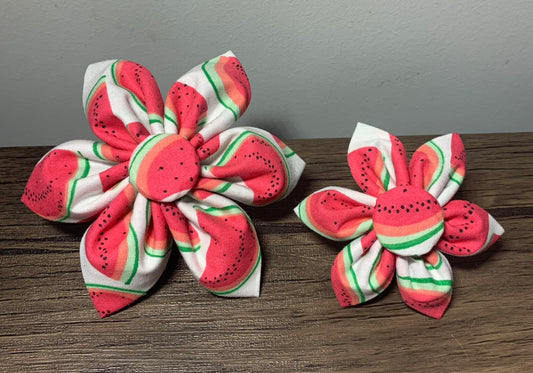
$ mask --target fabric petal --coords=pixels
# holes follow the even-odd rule
[[[37,214],[49,220],[67,222],[78,222],[93,218],[123,190],[127,184],[129,151],[117,149],[102,143],[85,140],[75,140],[60,145],[49,151],[39,162],[34,169],[29,179],[21,201]]]
[[[457,133],[440,136],[434,139],[421,146],[413,155],[409,166],[411,177],[411,184],[426,190],[435,197],[443,207],[454,195],[462,183],[465,175],[466,167],[466,153],[461,138]]]
[[[209,291],[219,296],[236,297],[255,297],[259,295],[261,268],[261,253],[255,229],[245,212],[238,206],[230,200],[222,196],[198,190],[174,203],[162,204],[162,210],[173,237],[180,252],[195,278]]]
[[[372,299],[379,295],[382,291],[388,287],[394,276],[394,267],[395,255],[382,247],[373,230],[370,233],[348,244],[337,256],[331,271],[332,285],[338,301],[342,307],[346,307],[363,303]]]
[[[108,144],[120,149],[133,150],[137,144],[150,134],[163,133],[163,122],[164,104],[157,84],[153,76],[144,66],[130,61],[120,60],[110,60],[93,64],[88,67],[85,76],[83,91],[83,102],[85,111],[91,127],[96,136]]]
[[[172,87],[167,97],[165,107],[165,133],[178,133],[183,136],[191,139],[191,143],[195,146],[200,146],[211,138],[229,127],[244,114],[250,102],[251,96],[250,83],[242,65],[232,52],[228,52],[195,67],[179,79]],[[196,135],[192,136],[196,131]]]
[[[169,259],[169,249],[172,242],[160,208],[157,204],[150,202],[143,196],[137,193],[130,183],[120,194],[99,216],[95,222],[90,226],[82,239],[80,250],[82,273],[92,300],[101,318],[116,312],[132,303],[147,292],[157,281],[163,272]]]
[[[197,150],[201,161],[201,177],[197,184],[198,188],[218,193],[237,201],[250,205],[265,205],[280,200],[290,193],[296,185],[305,166],[304,161],[284,144],[268,132],[252,127],[240,127],[227,130],[214,137]]]
[[[403,145],[399,139],[385,131],[363,123],[358,123],[351,140],[348,151],[348,161],[352,175],[362,190],[364,192],[376,196],[397,186],[405,185],[409,185],[409,177],[406,154]]]
[[[302,201],[294,210],[297,216],[310,228],[321,235],[334,240],[353,240],[358,237],[367,232],[372,228],[372,216],[376,199],[375,197],[340,187],[326,187],[312,194]]]
[[[497,241],[504,232],[503,228],[487,211],[475,204],[467,201],[459,200],[450,201],[444,208],[444,232],[441,238],[437,244],[438,249],[445,253],[457,256],[470,256],[484,251]]]
[[[206,122],[208,108],[206,98],[191,85],[182,82],[178,80],[171,88],[165,102],[165,128],[167,133],[176,133],[187,139],[191,139],[199,128],[202,128]]]
[[[397,257],[396,266],[396,276],[399,290],[404,301],[408,306],[428,316],[439,319],[442,317],[450,302],[452,291],[452,271],[449,263],[445,257],[436,250],[432,250],[427,254],[423,256],[401,257]]]

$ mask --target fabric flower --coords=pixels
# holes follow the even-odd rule
[[[22,200],[34,212],[47,219],[64,222],[79,222],[95,219],[82,238],[80,249],[83,276],[93,302],[102,318],[127,306],[145,294],[158,280],[168,261],[173,240],[193,274],[206,289],[217,295],[236,297],[259,296],[261,254],[256,233],[248,216],[233,200],[249,205],[264,205],[280,200],[294,188],[304,168],[304,162],[281,141],[266,131],[250,127],[229,128],[247,109],[251,97],[250,84],[241,63],[230,51],[192,69],[173,85],[164,103],[154,78],[146,68],[133,62],[122,60],[105,61],[88,66],[85,76],[83,99],[86,114],[93,132],[101,141],[75,140],[56,146],[40,160],[29,179]]]
[[[462,183],[466,167],[466,160],[464,146],[458,134],[450,134],[438,137],[421,146],[413,155],[409,165],[403,145],[397,138],[384,131],[359,122],[352,137],[348,152],[348,161],[352,175],[363,193],[339,187],[328,187],[313,193],[298,205],[295,212],[304,223],[319,234],[330,239],[352,241],[337,255],[332,268],[332,285],[340,305],[344,307],[363,303],[379,295],[391,282],[395,273],[401,296],[407,305],[422,313],[435,318],[441,318],[451,300],[452,286],[452,272],[449,262],[442,253],[459,256],[473,255],[487,249],[503,234],[504,230],[493,217],[480,207],[470,202],[458,200],[450,201]]]

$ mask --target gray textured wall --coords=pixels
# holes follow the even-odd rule
[[[359,1],[347,0],[332,2],[314,1],[148,1],[0,0],[0,107],[2,131],[0,146],[23,145],[50,145],[77,138],[92,138],[81,105],[82,78],[87,64],[109,58],[125,58],[144,64],[156,76],[164,95],[175,79],[192,67],[229,49],[234,51],[246,68],[252,84],[253,99],[249,110],[238,124],[261,126],[284,138],[349,137],[357,120],[370,123],[398,134],[434,134],[453,131],[465,133],[523,131],[533,131],[533,2],[525,0],[499,1]]]

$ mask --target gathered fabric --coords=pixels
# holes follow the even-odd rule
[[[297,184],[305,164],[289,147],[269,132],[253,127],[231,127],[246,111],[251,99],[250,84],[243,66],[231,51],[191,69],[175,82],[164,101],[155,79],[144,66],[127,60],[110,60],[90,65],[86,71],[83,89],[83,104],[91,129],[99,140],[73,140],[54,147],[39,161],[29,179],[21,200],[35,213],[49,220],[72,223],[94,220],[83,236],[80,247],[81,270],[91,298],[101,317],[108,316],[137,301],[157,282],[167,265],[172,247],[176,247],[194,276],[209,291],[219,296],[246,297],[259,295],[261,271],[261,252],[253,223],[237,202],[252,206],[263,206],[277,201],[288,195]]]
[[[451,199],[462,184],[466,169],[466,153],[459,134],[450,134],[438,137],[421,146],[413,155],[408,165],[404,146],[397,137],[377,128],[359,122],[354,132],[348,150],[348,163],[353,177],[362,192],[340,187],[328,187],[315,192],[303,200],[295,209],[296,214],[310,229],[331,240],[350,241],[337,256],[332,267],[331,280],[338,302],[345,307],[367,302],[382,293],[395,277],[402,298],[408,306],[432,318],[441,318],[450,303],[452,291],[452,269],[445,255],[466,256],[477,254],[489,248],[505,232],[499,223],[485,210],[471,202]]]

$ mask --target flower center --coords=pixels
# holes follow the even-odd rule
[[[159,134],[148,137],[136,147],[132,155],[129,167],[130,181],[142,195],[151,200],[161,202],[170,202],[183,196],[196,184],[200,171],[199,158],[193,146],[184,138],[175,134]]]
[[[374,229],[379,240],[384,247],[398,255],[404,256],[423,255],[429,252],[435,245],[443,233],[444,229],[444,219],[442,209],[437,200],[425,190],[410,186],[400,186],[380,195],[377,199],[373,215]]]

